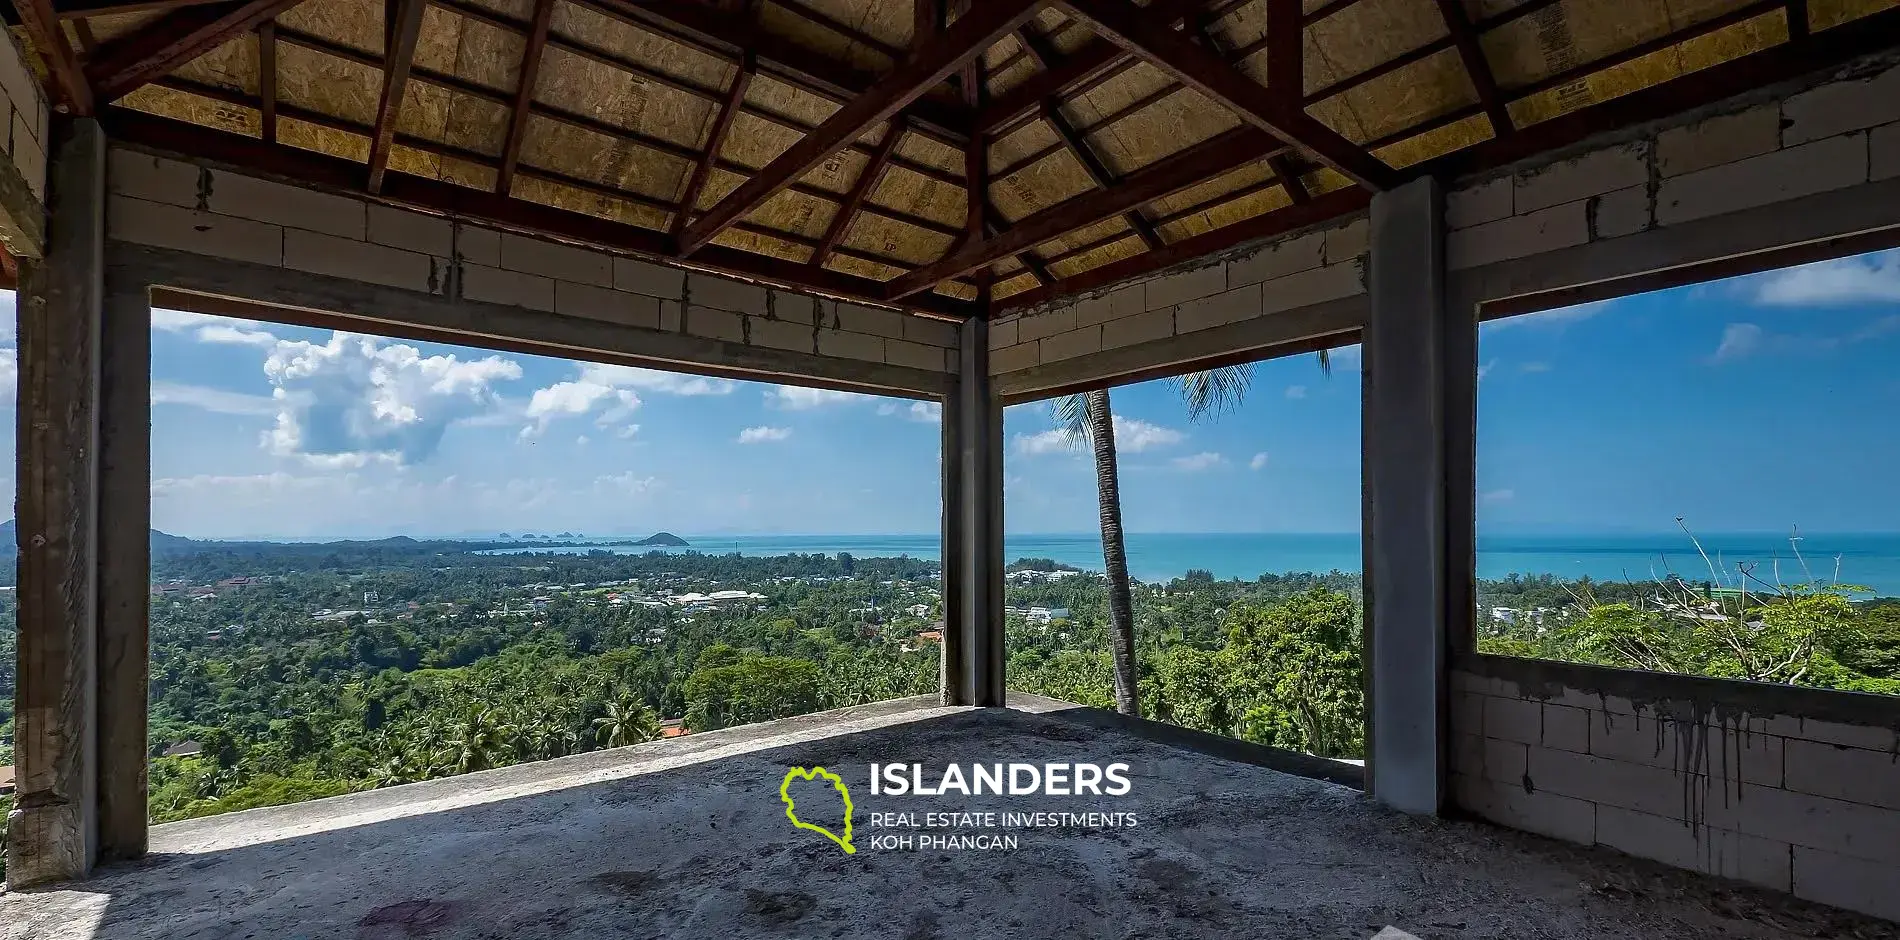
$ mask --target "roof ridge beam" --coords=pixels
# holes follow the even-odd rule
[[[680,249],[683,256],[703,247],[729,225],[749,213],[844,146],[893,116],[952,74],[1002,36],[1037,13],[1045,0],[988,0],[919,47],[915,54],[879,81],[871,90],[851,100],[824,122],[713,207],[681,235]]]
[[[367,188],[372,195],[380,191],[393,147],[397,123],[414,59],[426,0],[390,0],[397,5],[386,31],[384,81],[368,157]]]
[[[85,67],[85,76],[90,82],[100,103],[109,103],[166,74],[237,35],[252,30],[298,4],[302,0],[233,0],[223,3],[185,7],[163,15],[137,31],[99,47]]]

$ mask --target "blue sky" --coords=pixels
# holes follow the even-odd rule
[[[929,533],[938,529],[938,429],[932,404],[713,379],[160,311],[154,314],[154,524],[167,531],[201,537],[496,533],[510,531],[613,533]],[[1480,333],[1480,531],[1669,531],[1680,514],[1700,531],[1900,531],[1900,508],[1887,487],[1900,451],[1900,252],[1887,252],[1485,324]],[[1168,380],[1115,389],[1126,523],[1131,531],[1351,532],[1359,529],[1359,355],[1337,349],[1330,377],[1310,354],[1256,365],[1246,404],[1222,416],[1190,424]],[[1091,460],[1055,435],[1046,403],[1006,411],[1007,527],[1014,532],[1086,532],[1096,524]],[[16,356],[9,315],[0,342],[0,392],[10,413]],[[11,415],[5,421],[4,488],[12,490]]]

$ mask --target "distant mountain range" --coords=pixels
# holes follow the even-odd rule
[[[348,539],[323,542],[277,542],[260,539],[228,540],[201,540],[177,536],[153,528],[150,532],[150,545],[155,554],[195,551],[213,547],[245,547],[274,546],[293,547],[306,550],[327,547],[347,548],[378,547],[398,550],[429,545],[478,547],[490,544],[484,540],[442,539],[419,540],[409,536],[396,536],[379,539],[363,540]],[[10,519],[0,523],[0,560],[16,557],[18,544],[15,520]],[[688,547],[690,543],[676,535],[666,532],[660,532],[639,541],[616,543],[657,547]]]
[[[637,546],[687,547],[690,543],[679,537],[667,532],[659,532],[645,539],[632,543]]]

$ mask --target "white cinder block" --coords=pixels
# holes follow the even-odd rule
[[[816,298],[808,295],[794,293],[782,290],[770,290],[769,297],[771,316],[776,319],[800,324],[810,328],[816,321],[818,305]]]
[[[909,315],[897,311],[839,302],[834,313],[835,326],[847,331],[900,339],[903,334],[903,318]]]
[[[1183,303],[1216,294],[1227,288],[1226,273],[1223,266],[1217,264],[1149,280],[1145,283],[1147,309],[1157,309]]]
[[[1040,351],[1038,342],[1029,342],[993,348],[990,358],[990,372],[994,375],[1030,368],[1040,364]]]
[[[370,203],[368,207],[368,239],[378,244],[444,257],[452,256],[454,240],[454,225],[449,219]]]
[[[505,269],[603,287],[612,287],[612,257],[601,252],[503,232],[500,238],[500,266]]]
[[[478,264],[498,268],[500,264],[500,233],[496,231],[458,223],[455,232],[455,257]]]
[[[1621,237],[1643,231],[1651,225],[1650,198],[1648,186],[1642,184],[1596,197],[1594,207],[1592,237],[1600,239]]]
[[[1453,690],[1450,713],[1450,732],[1456,734],[1482,735],[1483,730],[1482,722],[1485,696],[1477,693]]]
[[[1476,693],[1482,695],[1516,695],[1515,686],[1507,690],[1504,681],[1461,670],[1454,670],[1451,674],[1451,688],[1457,691]]]
[[[1325,252],[1325,260],[1327,264],[1336,264],[1353,259],[1365,254],[1369,249],[1369,219],[1362,218],[1345,226],[1329,230],[1325,234],[1326,243]]]
[[[1900,749],[1896,742],[1896,733],[1893,728],[1873,725],[1850,725],[1827,721],[1785,716],[1776,716],[1759,722],[1751,722],[1751,727],[1758,726],[1764,733],[1878,751],[1892,752]]]
[[[1251,255],[1227,262],[1227,285],[1231,288],[1271,280],[1317,267],[1324,262],[1327,236],[1324,232],[1314,232],[1266,246]]]
[[[685,333],[730,342],[744,342],[746,338],[746,318],[741,314],[725,310],[701,306],[696,303],[690,303],[686,311],[684,321]]]
[[[1667,225],[1765,205],[1858,184],[1868,179],[1868,139],[1858,133],[1825,139],[1663,181],[1658,194],[1657,222]]]
[[[1031,341],[1078,328],[1076,307],[1063,307],[1042,312],[1024,315],[1017,326],[1021,341]]]
[[[1542,727],[1542,706],[1539,702],[1517,698],[1490,696],[1484,702],[1484,729],[1487,737],[1535,745],[1540,743]]]
[[[1807,847],[1900,866],[1900,812],[1859,803],[1853,803],[1782,789],[1743,784],[1739,794],[1731,792],[1726,800],[1716,791],[1700,807],[1708,825]]]
[[[1551,748],[1530,747],[1528,775],[1535,789],[1679,820],[1694,818],[1704,803],[1721,803],[1725,785],[1731,801],[1739,784],[1715,779],[1687,779],[1673,770],[1618,761]],[[1747,827],[1733,827],[1747,832]]]
[[[1019,330],[1020,317],[1011,317],[998,320],[990,324],[988,332],[989,347],[992,351],[1010,346],[1014,346],[1021,342]]]
[[[1365,286],[1361,260],[1353,260],[1304,271],[1260,284],[1261,293],[1261,313],[1273,313],[1338,299],[1364,292]]]
[[[1040,360],[1045,363],[1099,352],[1102,347],[1102,326],[1089,326],[1040,339]]]
[[[1582,244],[1589,240],[1586,202],[1577,201],[1450,232],[1447,237],[1447,266],[1454,271]]]
[[[669,268],[629,258],[615,257],[612,262],[613,270],[613,286],[618,290],[629,291],[659,298],[677,300],[683,298],[686,272],[679,269]]]
[[[1514,202],[1515,214],[1528,214],[1538,210],[1645,183],[1648,179],[1648,164],[1645,144],[1631,144],[1603,149],[1518,175],[1515,181]]]
[[[682,301],[663,300],[660,303],[660,330],[671,332],[681,332],[684,307]]]
[[[15,111],[13,117],[15,128],[12,156],[16,169],[25,180],[34,196],[44,202],[46,197],[47,158],[43,143],[30,134],[24,133],[21,112]]]
[[[711,275],[692,273],[687,276],[686,288],[688,300],[695,307],[704,306],[722,310],[761,316],[767,311],[767,289],[759,285]]]
[[[1508,176],[1449,192],[1446,197],[1445,220],[1447,227],[1453,229],[1467,228],[1508,217],[1513,214],[1513,178]]]
[[[905,318],[903,322],[903,338],[908,341],[927,344],[943,348],[949,348],[958,346],[958,330],[957,325],[944,321],[913,315]]]
[[[1261,284],[1253,284],[1181,304],[1175,311],[1175,333],[1185,333],[1217,326],[1256,316],[1261,312]]]
[[[1792,852],[1793,892],[1797,897],[1900,922],[1900,866],[1878,863],[1795,845]]]
[[[1143,312],[1147,309],[1145,283],[1137,282],[1111,291],[1107,296],[1109,302],[1111,318],[1132,315]]]
[[[1716,116],[1695,124],[1661,131],[1656,138],[1656,161],[1660,177],[1672,177],[1768,153],[1780,148],[1781,114],[1779,103],[1769,103],[1736,113]]]
[[[1137,315],[1110,320],[1100,325],[1102,349],[1109,349],[1157,340],[1173,335],[1175,310],[1161,309]]]
[[[114,147],[108,152],[107,183],[111,192],[188,208],[196,208],[198,204],[201,176],[208,171],[187,163]]]
[[[551,311],[555,310],[554,279],[465,262],[460,265],[460,284],[463,298],[473,301],[514,305],[538,310]]]
[[[1453,732],[1452,739],[1451,764],[1450,773],[1483,777],[1485,739],[1478,735]]]
[[[212,212],[338,236],[359,241],[366,240],[367,205],[361,200],[223,171],[213,171],[205,204]]]
[[[22,52],[10,34],[0,38],[0,89],[13,104],[15,110],[25,112],[29,120],[36,128],[43,143],[46,124],[46,108],[43,92],[25,62]]]
[[[1686,827],[1681,821],[1598,803],[1596,814],[1596,842],[1639,857],[1660,861],[1673,866],[1739,880],[1785,892],[1791,888],[1791,847],[1786,843],[1718,829]]]
[[[1543,791],[1526,792],[1521,785],[1508,784],[1456,774],[1453,778],[1453,790],[1460,806],[1484,818],[1503,825],[1584,845],[1594,844],[1596,804]]]
[[[1591,717],[1592,713],[1584,709],[1546,703],[1543,707],[1543,721],[1541,742],[1544,747],[1584,753],[1589,751]]]
[[[1520,743],[1492,738],[1484,738],[1482,756],[1483,776],[1490,780],[1510,785],[1522,786],[1528,772],[1528,752],[1531,746]]]
[[[886,339],[885,344],[885,362],[889,364],[927,370],[934,372],[944,371],[945,361],[943,347],[924,344],[895,339]]]
[[[1871,133],[1870,152],[1871,162],[1870,175],[1871,180],[1884,180],[1900,176],[1900,121],[1874,129]]]
[[[658,329],[660,325],[660,301],[648,296],[565,281],[555,281],[555,311],[560,314],[649,329]]]
[[[1786,789],[1854,802],[1900,810],[1900,763],[1892,751],[1876,751],[1796,739],[1786,741]]]
[[[434,294],[444,293],[446,286],[446,263],[428,255],[299,229],[286,229],[284,233],[284,266],[293,269],[363,282]]]
[[[1597,712],[1591,730],[1590,753],[1611,760],[1667,769],[1700,773],[1767,786],[1782,786],[1783,739],[1772,735],[1739,733],[1709,725],[1627,715],[1608,715]]]
[[[1884,72],[1868,78],[1833,82],[1789,98],[1782,103],[1781,114],[1786,124],[1782,132],[1782,144],[1786,147],[1900,120],[1900,68],[1890,68]]]
[[[885,338],[877,336],[828,328],[818,330],[817,352],[821,355],[877,362],[884,362]]]
[[[108,201],[107,228],[111,238],[157,247],[175,249],[211,256],[272,265],[281,265],[283,261],[283,229],[278,226],[122,196],[112,196]]]
[[[1083,326],[1099,324],[1115,318],[1118,314],[1113,311],[1110,295],[1102,294],[1079,301],[1073,305],[1073,321],[1075,325]]]
[[[751,343],[757,345],[806,353],[814,353],[816,346],[813,325],[784,320],[754,318],[749,326]]]

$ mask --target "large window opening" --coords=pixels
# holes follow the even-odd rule
[[[1118,708],[1116,585],[1105,558],[1103,512],[1120,513],[1132,636],[1132,670],[1139,715],[1188,728],[1331,758],[1364,759],[1359,348],[1353,346],[1113,388],[1102,413],[1084,395],[1040,401],[1006,409],[1006,614],[1009,688],[1102,708]],[[1113,429],[1113,476],[1098,473],[1098,427]]]
[[[1892,468],[1900,458],[1900,435],[1890,418],[1900,406],[1893,364],[1900,355],[1900,251],[1884,251],[1490,320],[1479,327],[1476,647],[1479,652],[1864,692],[1900,694],[1900,503],[1892,499]]]
[[[151,818],[160,822],[388,786],[937,690],[941,633],[939,411],[935,404],[472,349],[167,310],[153,311]]]

